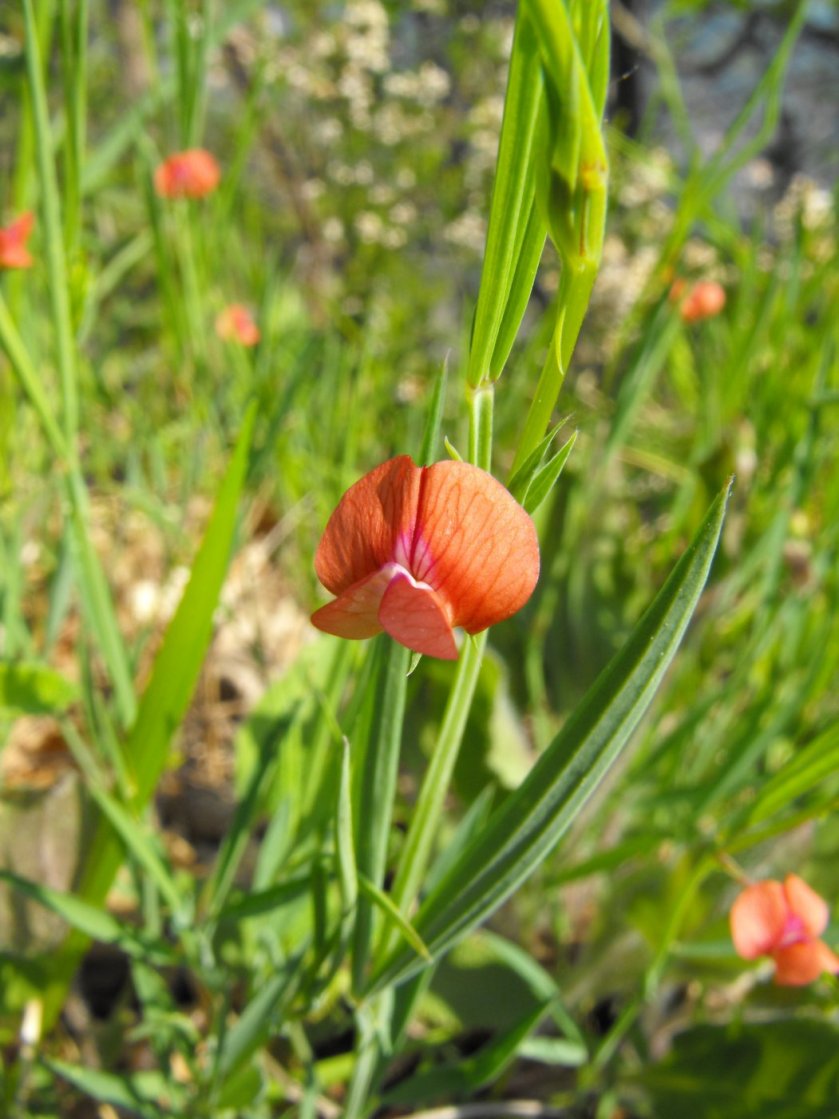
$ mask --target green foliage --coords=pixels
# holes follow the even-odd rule
[[[72,1114],[91,1101],[134,1115],[369,1116],[377,1108],[533,1097],[538,1106],[646,1114],[827,1116],[835,1095],[835,984],[778,993],[735,957],[725,921],[737,878],[801,873],[832,903],[837,891],[839,598],[836,410],[839,282],[835,197],[797,178],[777,206],[742,202],[742,173],[773,138],[806,6],[791,7],[771,62],[710,153],[681,91],[673,2],[648,24],[643,42],[683,159],[603,128],[609,77],[609,11],[606,2],[522,0],[514,17],[455,3],[219,4],[196,0],[106,5],[103,0],[26,0],[8,23],[0,67],[6,220],[33,209],[32,270],[0,272],[0,704],[5,738],[0,818],[0,1032],[10,1064],[0,1090],[4,1115]],[[304,621],[317,596],[311,562],[319,531],[344,489],[368,468],[397,452],[431,464],[444,450],[507,478],[539,530],[542,572],[535,596],[515,618],[463,642],[457,664],[421,660],[383,636],[365,645],[313,634]],[[223,169],[220,189],[205,199],[159,198],[153,176],[162,157],[187,146],[212,149]],[[92,940],[119,971],[103,1028],[85,1021],[86,970],[74,974]],[[249,304],[262,334],[252,349],[216,336],[214,319],[232,301]],[[682,293],[708,277],[724,284],[727,305],[707,321],[683,321]],[[209,833],[189,819],[205,797],[224,820]]]

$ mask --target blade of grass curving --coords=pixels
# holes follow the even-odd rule
[[[393,926],[406,942],[410,944],[416,953],[427,961],[431,963],[431,956],[427,948],[410,923],[396,906],[390,896],[377,887],[364,876],[359,874],[357,881],[360,893],[369,899],[379,910],[383,914],[386,924]],[[386,927],[385,932],[390,932]]]
[[[534,243],[538,236],[532,219],[534,187],[532,170],[534,145],[544,95],[537,42],[531,25],[520,9],[514,36],[487,235],[486,247],[467,368],[467,383],[475,388],[491,375],[500,375],[500,366],[493,359],[497,349],[501,354],[511,333],[514,307],[519,315],[517,329],[532,287],[535,265],[531,266],[535,254]],[[503,323],[505,328],[503,345],[498,345]],[[519,268],[523,258],[527,263]],[[509,307],[508,321],[504,322]]]
[[[72,895],[22,877],[8,870],[0,869],[0,880],[22,895],[36,902],[57,915],[86,936],[110,944],[117,944],[130,938],[130,931],[108,913],[100,908],[89,904]]]
[[[749,808],[747,818],[748,824],[755,824],[765,820],[790,805],[797,799],[814,789],[839,770],[839,721],[831,725],[800,751],[777,773],[762,784],[754,802]]]
[[[239,501],[246,474],[255,410],[252,405],[245,417],[239,439],[219,492],[202,544],[193,565],[190,579],[177,610],[168,627],[124,750],[132,769],[134,792],[133,808],[137,811],[148,803],[165,764],[172,736],[180,725],[194,689],[212,631],[213,615],[227,568],[236,526]],[[79,898],[96,906],[103,901],[122,860],[123,844],[109,820],[99,815],[77,891]],[[85,938],[72,935],[54,960],[52,979],[45,1000],[45,1019],[48,1023],[62,1006],[67,987],[85,944]]]
[[[119,1075],[54,1059],[45,1059],[45,1064],[48,1069],[92,1099],[118,1107],[127,1114],[145,1119],[160,1119],[162,1105],[169,1114],[184,1114],[187,1098],[185,1086],[176,1083],[170,1076],[154,1071],[135,1073],[129,1076]]]
[[[435,958],[492,913],[541,862],[577,816],[623,748],[649,704],[666,669],[675,654],[706,581],[719,539],[729,491],[729,486],[713,504],[699,532],[626,642],[518,789],[508,799],[484,831],[425,900],[412,923]],[[368,988],[372,993],[408,977],[425,965],[403,949],[392,954],[375,972]]]

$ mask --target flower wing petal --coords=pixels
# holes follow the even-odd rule
[[[816,980],[824,971],[839,972],[839,958],[822,940],[815,939],[792,944],[773,953],[776,964],[775,983],[782,986],[803,986]]]
[[[357,481],[343,496],[328,522],[315,557],[315,568],[321,583],[334,594],[340,595],[354,584],[368,577],[393,560],[400,535],[411,539],[416,514],[421,472],[408,456],[399,456],[382,464]]]
[[[379,610],[379,620],[387,633],[406,647],[422,654],[448,660],[457,659],[458,652],[448,615],[443,604],[433,590],[418,586],[404,573],[399,573],[393,577],[384,594]]]
[[[344,638],[359,639],[371,637],[382,632],[383,626],[379,620],[378,613],[382,598],[392,577],[392,571],[385,569],[357,582],[333,601],[318,609],[311,617],[312,624],[321,631]]]
[[[432,586],[450,607],[452,624],[461,626],[474,634],[514,614],[529,599],[539,577],[539,543],[531,518],[499,481],[476,466],[455,461],[438,463],[424,470],[410,568],[415,578]]]
[[[819,936],[827,926],[829,918],[829,907],[822,897],[815,892],[806,882],[797,875],[789,874],[784,881],[783,888],[789,908],[800,920],[808,935],[814,938]]]
[[[753,959],[772,952],[781,941],[788,912],[787,902],[781,882],[768,880],[747,887],[735,900],[730,913],[730,928],[735,950],[743,959]]]

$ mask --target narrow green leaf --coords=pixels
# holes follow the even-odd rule
[[[512,473],[507,484],[509,490],[517,500],[521,503],[533,477],[543,462],[553,440],[566,421],[563,419],[554,425],[524,462]]]
[[[26,714],[56,713],[65,711],[78,697],[78,687],[54,670],[38,663],[0,663],[0,708]]]
[[[471,1097],[474,1093],[490,1084],[500,1076],[516,1056],[525,1040],[537,1026],[546,1013],[548,1007],[544,1004],[528,1012],[509,1032],[483,1046],[477,1054],[464,1060],[458,1061],[457,1065],[421,1071],[387,1094],[386,1099],[389,1104],[404,1103],[414,1105],[439,1097],[450,1098],[454,1096]]]
[[[532,515],[549,496],[559,477],[575,444],[577,436],[576,431],[552,458],[536,472],[528,488],[523,504],[527,512]]]
[[[358,885],[360,890],[384,915],[388,923],[396,927],[403,937],[411,946],[416,954],[430,962],[431,956],[421,938],[411,924],[398,909],[388,894],[378,888],[368,879],[362,875],[358,875]]]
[[[142,1119],[160,1119],[161,1114],[183,1114],[186,1103],[186,1094],[183,1087],[161,1073],[152,1071],[120,1076],[95,1069],[54,1059],[45,1059],[46,1066],[53,1072],[91,1098],[120,1108]]]
[[[372,707],[372,716],[362,768],[357,811],[355,815],[356,831],[355,849],[358,873],[378,889],[384,880],[402,734],[410,651],[388,638],[376,639],[371,651],[378,668],[371,678],[367,701]],[[370,894],[363,891],[357,903],[353,947],[353,984],[361,987],[370,951],[373,932],[373,917]]]
[[[519,787],[424,902],[413,923],[435,958],[490,915],[544,859],[581,811],[618,756],[648,706],[665,671],[674,656],[704,586],[714,556],[725,513],[728,488],[716,499],[695,539],[623,647],[599,677],[577,709]],[[376,972],[368,988],[373,992],[410,976],[424,965],[404,949],[394,952]]]
[[[121,939],[125,931],[119,923],[105,911],[89,904],[74,896],[21,877],[10,871],[0,869],[0,879],[25,896],[37,902],[58,915],[87,936],[105,943],[116,943]]]
[[[418,465],[427,466],[433,464],[437,458],[439,451],[441,429],[448,377],[448,358],[443,364],[435,380],[430,403],[422,445],[418,460]]]
[[[542,80],[538,49],[532,28],[520,11],[514,37],[487,235],[487,241],[469,356],[467,379],[469,386],[476,387],[494,371],[497,377],[501,368],[492,360],[497,351],[500,356],[517,329],[515,314],[522,315],[527,302],[524,292],[535,252],[536,226],[532,217],[533,179],[533,152],[543,95]],[[505,340],[498,346],[503,322]],[[527,263],[519,268],[522,257]]]
[[[157,837],[147,832],[114,797],[96,783],[88,782],[88,789],[95,802],[119,836],[129,853],[155,884],[168,905],[174,920],[181,925],[185,924],[184,900],[180,897],[172,876],[158,847]]]
[[[839,770],[839,721],[830,726],[790,760],[781,770],[760,786],[756,799],[750,808],[748,819],[749,824],[762,821],[789,805],[796,799],[818,787],[822,781],[835,775]]]
[[[543,217],[536,203],[535,189],[530,195],[529,211],[519,243],[515,268],[509,286],[507,301],[498,330],[489,365],[490,378],[495,381],[501,376],[510,354],[531,296],[536,275],[544,250],[547,235]]]
[[[230,1031],[225,1035],[219,1050],[215,1075],[216,1083],[221,1087],[235,1074],[256,1050],[262,1046],[277,1026],[281,1012],[293,997],[303,977],[302,960],[306,950],[305,944],[298,952],[278,967],[274,975],[263,984]]]
[[[341,771],[335,828],[336,860],[338,876],[342,899],[342,909],[345,914],[352,912],[356,903],[358,891],[358,884],[353,835],[351,793],[350,748],[348,741],[345,737],[343,744]]]

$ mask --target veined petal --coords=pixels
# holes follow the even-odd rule
[[[379,608],[384,594],[394,575],[394,565],[390,565],[355,583],[335,599],[318,610],[311,616],[312,624],[322,631],[336,636],[353,639],[368,638],[382,632],[383,626],[378,617]]]
[[[463,626],[470,634],[478,632],[514,614],[524,605],[534,590],[539,574],[539,544],[532,519],[511,495],[492,475],[470,464],[454,461],[435,464],[423,471],[416,525],[409,567],[416,580],[428,583],[449,607],[452,626]]]
[[[744,959],[754,959],[760,956],[772,953],[781,941],[788,912],[786,897],[781,883],[773,880],[767,880],[748,887],[736,898],[730,913],[730,928],[735,950]]]
[[[328,522],[315,556],[315,569],[321,582],[332,594],[341,595],[355,584],[375,573],[397,557],[397,545],[400,539],[412,540],[422,471],[406,454],[389,460],[360,479],[344,494]]]
[[[823,941],[816,939],[793,944],[772,953],[776,964],[775,983],[784,986],[802,986],[817,980],[823,972],[839,972],[839,959]]]
[[[384,630],[399,643],[416,652],[442,659],[452,660],[457,658],[458,652],[449,618],[444,604],[431,588],[419,585],[405,572],[399,572],[391,580],[382,598],[378,617]]]
[[[819,895],[802,879],[798,875],[790,874],[784,879],[783,888],[789,908],[800,921],[809,937],[814,938],[820,936],[827,926],[829,919],[829,907],[823,898]]]

